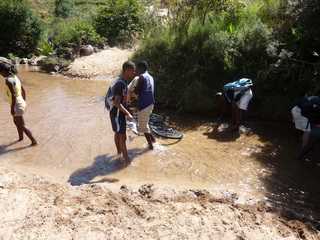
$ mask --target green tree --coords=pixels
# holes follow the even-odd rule
[[[101,38],[99,34],[96,33],[95,29],[89,21],[77,19],[73,19],[71,20],[58,22],[55,26],[54,33],[53,41],[56,46],[63,47],[74,47],[79,46],[85,44],[99,45],[103,44],[103,38]]]
[[[4,1],[0,1],[0,44],[0,55],[6,55],[10,53],[14,53],[16,55],[21,56],[33,53],[36,49],[41,36],[41,23],[37,16],[33,14],[29,5],[23,0],[6,0]]]
[[[141,12],[143,11],[143,7],[138,0],[107,0],[106,7],[101,8],[95,20],[95,24],[97,32],[108,40],[108,43],[112,45],[124,43],[129,41],[133,39],[134,34],[142,30]]]
[[[74,6],[74,1],[72,0],[55,0],[55,16],[57,17],[66,18],[71,17]]]

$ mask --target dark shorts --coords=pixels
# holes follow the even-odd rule
[[[121,134],[125,134],[126,132],[126,119],[125,115],[121,111],[116,108],[113,108],[110,112],[110,117],[113,131],[116,133]]]

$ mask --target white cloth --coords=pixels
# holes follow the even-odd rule
[[[128,86],[128,91],[133,92],[135,89],[138,83],[139,77],[138,75],[137,77],[136,77],[132,80]]]
[[[253,97],[253,94],[251,89],[248,89],[243,95],[237,103],[236,103],[239,109],[244,110],[244,111],[248,110],[248,107],[250,102]],[[241,92],[239,91],[235,91],[235,97]]]
[[[311,131],[311,127],[308,119],[301,114],[301,109],[297,106],[295,106],[291,111],[293,119],[293,121],[295,125],[296,129],[306,132],[310,132]]]

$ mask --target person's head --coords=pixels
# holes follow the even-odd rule
[[[145,73],[148,69],[148,63],[145,61],[141,61],[137,63],[137,74],[140,74],[138,75]]]
[[[125,80],[129,81],[133,79],[135,76],[135,64],[131,61],[126,61],[122,66],[122,76],[124,79]]]
[[[7,77],[13,74],[16,74],[17,72],[15,65],[9,60],[5,58],[1,57],[0,58],[0,73],[3,77]]]

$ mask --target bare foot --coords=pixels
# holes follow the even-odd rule
[[[31,144],[31,146],[37,146],[38,145],[37,141],[33,141]]]
[[[128,166],[130,163],[130,159],[128,158],[121,158],[119,159],[121,164],[124,166]]]

